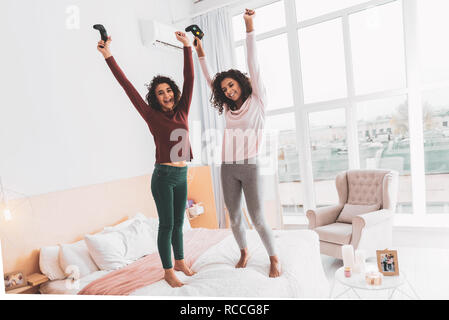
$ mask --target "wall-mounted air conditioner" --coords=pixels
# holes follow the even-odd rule
[[[145,46],[168,47],[179,49],[183,49],[182,43],[177,40],[175,34],[176,31],[179,30],[184,31],[171,25],[164,24],[153,20],[139,20],[142,41]]]

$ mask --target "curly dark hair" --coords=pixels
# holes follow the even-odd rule
[[[221,85],[222,81],[226,78],[231,78],[238,82],[242,92],[241,97],[242,101],[245,101],[252,93],[252,88],[250,80],[245,74],[238,70],[234,69],[230,69],[230,70],[222,72],[216,74],[212,82],[212,94],[210,100],[214,108],[218,109],[219,114],[223,114],[224,105],[227,105],[232,111],[237,109],[235,102],[228,98],[227,98],[222,89]]]
[[[163,111],[163,110],[157,99],[155,90],[158,85],[164,83],[168,84],[174,93],[174,97],[175,105],[173,109],[175,109],[180,99],[181,93],[178,86],[176,84],[171,78],[162,75],[158,75],[154,77],[149,85],[147,85],[148,92],[146,96],[146,100],[149,106],[154,109],[159,111]]]

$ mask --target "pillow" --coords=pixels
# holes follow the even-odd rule
[[[103,232],[107,232],[114,231],[124,228],[125,228],[131,224],[136,220],[143,220],[147,219],[146,216],[141,213],[137,213],[135,216],[125,221],[114,226],[110,226],[104,227]]]
[[[72,244],[63,244],[58,246],[60,247],[59,254],[59,258],[60,266],[67,276],[75,280],[77,280],[87,275],[99,270],[97,266],[90,256],[88,249],[84,240],[81,240],[77,242]]]
[[[380,204],[368,205],[357,205],[345,204],[339,216],[338,217],[337,222],[346,223],[352,223],[352,219],[356,216],[362,214],[371,212],[376,211],[380,209]]]
[[[186,213],[184,217],[183,232],[185,232],[191,230],[192,228],[190,224],[190,221],[189,221],[187,213]]]
[[[64,272],[61,268],[59,261],[59,246],[48,246],[40,249],[39,260],[40,271],[45,275],[51,280],[61,280],[67,278]]]
[[[93,259],[101,270],[111,270],[118,269],[132,262],[125,259],[126,248],[122,236],[116,231],[111,231],[106,233],[100,233],[92,235],[85,235],[86,244]]]
[[[120,268],[144,256],[157,251],[157,244],[154,238],[154,233],[148,221],[139,219],[134,219],[130,224],[112,231],[91,235],[86,235],[85,238],[87,246],[92,257],[101,270],[112,270]]]

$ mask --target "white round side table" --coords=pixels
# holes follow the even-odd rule
[[[351,277],[345,277],[344,272],[344,266],[335,271],[335,278],[330,294],[330,298],[335,299],[340,297],[349,291],[351,291],[356,295],[358,299],[363,299],[355,289],[366,290],[371,291],[392,290],[388,297],[389,301],[392,298],[395,292],[400,292],[406,296],[411,299],[420,299],[416,293],[414,289],[407,279],[405,274],[402,270],[398,276],[384,276],[381,285],[370,285],[366,283],[365,277],[365,273],[352,273]],[[346,287],[346,290],[334,297],[332,297],[336,281]],[[413,293],[413,297],[399,288],[407,284]],[[369,268],[368,266],[367,270],[373,270],[374,268]]]

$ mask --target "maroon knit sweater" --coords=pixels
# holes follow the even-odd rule
[[[156,149],[156,163],[167,163],[181,161],[185,160],[190,161],[193,157],[188,132],[188,115],[190,107],[193,89],[194,79],[194,73],[191,47],[184,47],[184,81],[182,93],[179,101],[174,110],[167,112],[158,111],[150,107],[142,98],[138,92],[127,78],[112,56],[107,58],[106,62],[117,80],[124,89],[126,93],[137,110],[146,122],[154,138]]]

